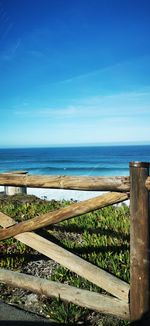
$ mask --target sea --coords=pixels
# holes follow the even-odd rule
[[[30,174],[47,175],[65,175],[102,176],[125,176],[129,175],[129,162],[134,161],[150,162],[150,145],[132,145],[130,146],[102,146],[68,147],[34,148],[28,148],[0,149],[0,173],[12,171],[26,171]]]
[[[150,162],[150,145],[131,145],[129,146],[96,146],[74,147],[29,148],[0,149],[0,173],[15,171],[25,171],[31,175],[56,175],[85,176],[129,176],[129,162],[133,161]],[[68,190],[60,189],[45,189],[27,188],[27,194],[33,194],[43,199],[70,200],[70,199],[77,200],[85,200],[101,194],[100,192]],[[0,185],[0,191],[3,191],[4,187]]]

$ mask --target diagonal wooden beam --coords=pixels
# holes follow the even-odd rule
[[[0,230],[0,240],[3,240],[24,232],[35,230],[49,225],[55,223],[57,223],[66,219],[90,212],[97,209],[117,203],[121,202],[128,199],[128,195],[126,194],[113,192],[111,193],[107,193],[101,196],[100,196],[90,199],[72,204],[68,207],[62,208],[53,212],[47,213],[40,216],[37,216],[29,220],[21,222],[13,226],[6,229]],[[0,215],[1,217],[1,212]]]
[[[15,236],[15,238],[30,247],[36,250],[46,256],[54,260],[63,266],[76,273],[80,276],[95,284],[109,293],[127,303],[128,303],[129,289],[129,284],[121,280],[105,271],[90,263],[70,252],[64,249],[50,241],[32,232],[26,232]],[[14,224],[16,222],[11,218],[1,212],[0,219],[0,225],[3,227],[7,227]]]

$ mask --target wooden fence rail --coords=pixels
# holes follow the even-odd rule
[[[108,191],[127,192],[130,190],[130,186],[129,177],[115,176],[117,177],[95,177],[89,176],[91,177],[81,176],[44,176],[26,175],[16,174],[16,171],[15,174],[0,174],[0,185],[21,186],[40,188],[66,189],[74,190],[99,191]]]
[[[82,277],[84,277],[91,282],[102,288],[125,302],[128,302],[129,289],[129,285],[125,282],[97,267],[79,257],[65,249],[50,241],[32,232],[25,232],[14,237],[18,240],[34,249],[59,263],[65,267],[76,273]],[[4,227],[11,225],[16,222],[7,215],[1,213],[1,225]]]
[[[0,281],[6,283],[11,286],[15,287],[19,287],[39,294],[45,295],[48,297],[54,297],[59,298],[63,300],[66,300],[80,306],[90,309],[107,314],[116,315],[122,319],[129,319],[129,304],[126,303],[113,297],[100,294],[86,290],[81,289],[68,285],[42,279],[21,273],[4,270],[0,270]]]
[[[95,293],[52,282],[21,274],[23,278],[23,282],[19,273],[0,269],[0,281],[11,285],[25,288],[36,292],[58,297],[59,296],[63,299],[94,310],[115,315],[121,318],[134,321],[140,319],[144,313],[150,313],[150,262],[149,258],[150,246],[150,209],[149,192],[150,188],[149,163],[137,162],[130,162],[130,177],[80,177],[58,176],[37,176],[10,174],[0,174],[0,185],[23,186],[31,187],[86,190],[109,191],[114,191],[82,202],[76,203],[64,208],[38,216],[26,221],[16,224],[15,220],[0,212],[0,225],[4,228],[0,230],[0,240],[14,236],[18,240],[52,259],[95,284],[114,296],[105,296]],[[88,262],[48,240],[30,231],[44,227],[53,223],[57,223],[66,219],[74,217],[103,207],[121,202],[129,198],[130,194],[130,211],[131,219],[130,242],[130,285],[114,276]]]
[[[3,240],[18,234],[24,232],[35,230],[49,225],[55,223],[57,223],[64,220],[69,218],[78,216],[92,211],[98,209],[114,204],[119,203],[129,198],[127,194],[117,193],[109,193],[91,199],[75,203],[67,207],[63,208],[60,209],[53,212],[47,213],[40,216],[35,217],[29,220],[22,222],[19,223],[9,228],[0,230],[0,240]],[[1,217],[1,212],[0,215]]]

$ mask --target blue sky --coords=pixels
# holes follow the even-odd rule
[[[70,145],[115,143],[150,143],[150,15],[150,0],[36,0],[0,0],[0,147]]]

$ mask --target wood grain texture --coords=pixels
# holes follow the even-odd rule
[[[86,261],[72,253],[64,249],[50,241],[32,232],[26,232],[15,236],[15,238],[25,244],[41,253],[46,256],[54,260],[63,266],[76,273],[82,277],[102,288],[116,297],[122,300],[128,304],[129,288],[129,284],[123,281],[101,269]],[[14,224],[15,222],[14,220],[5,214],[1,213],[0,220],[0,224],[3,228]]]
[[[91,177],[85,176],[66,176],[32,175],[23,175],[10,173],[8,174],[0,174],[0,185],[20,186],[40,188],[68,189],[94,191],[107,191],[128,192],[130,189],[130,184],[129,177],[120,176],[110,177],[102,177],[96,176],[98,177],[89,176]]]
[[[84,290],[71,286],[39,278],[21,273],[17,272],[14,272],[7,270],[0,269],[0,282],[6,283],[8,285],[13,287],[17,287],[49,297],[53,297],[61,299],[89,309],[106,314],[114,315],[122,319],[129,319],[129,305],[120,300],[111,297],[106,295],[102,295],[97,293],[86,290]]]
[[[131,320],[134,321],[140,319],[143,314],[149,312],[150,314],[150,260],[149,256],[150,250],[150,212],[149,195],[148,191],[145,186],[145,182],[147,179],[149,171],[149,164],[141,162],[130,162],[130,177],[131,181],[130,206],[131,226],[130,231],[130,293],[130,302]]]
[[[0,240],[3,240],[24,232],[35,230],[49,225],[55,223],[57,223],[66,219],[84,214],[103,207],[124,201],[124,200],[128,199],[128,195],[127,194],[119,193],[105,193],[107,194],[90,199],[76,203],[72,204],[68,207],[62,208],[53,212],[47,213],[40,216],[35,217],[29,220],[21,222],[9,228],[0,230]]]

